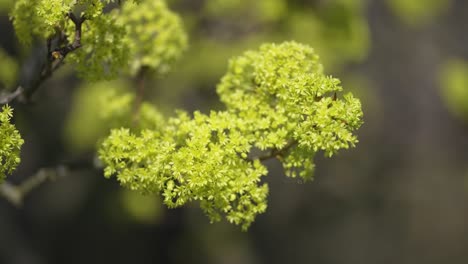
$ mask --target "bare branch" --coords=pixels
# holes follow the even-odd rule
[[[23,199],[21,194],[15,186],[7,182],[6,182],[1,185],[0,186],[0,194],[11,203],[16,206],[19,207],[22,203],[22,201]]]
[[[7,104],[11,102],[21,95],[24,91],[24,87],[23,89],[20,85],[16,90],[11,93],[7,94],[3,96],[0,95],[0,105],[2,105]]]
[[[57,168],[51,169],[42,169],[19,185],[14,185],[8,182],[4,182],[0,187],[0,194],[15,206],[21,206],[25,197],[34,189],[49,180],[55,180],[56,178],[66,176],[67,172],[66,168],[62,166],[58,166]]]
[[[24,200],[32,191],[48,181],[54,181],[58,179],[67,177],[72,171],[76,171],[86,169],[100,170],[100,167],[96,160],[91,159],[88,157],[84,157],[77,159],[68,161],[56,166],[57,167],[39,169],[37,173],[29,177],[17,186],[9,182],[0,183],[0,196],[2,196],[14,205],[18,207],[22,205]]]

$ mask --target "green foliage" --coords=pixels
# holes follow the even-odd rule
[[[18,71],[18,65],[16,61],[7,54],[4,50],[0,48],[0,88],[11,89],[15,82]]]
[[[171,0],[180,6],[190,35],[190,46],[177,66],[177,70],[158,82],[158,87],[171,87],[171,89],[161,89],[157,94],[161,102],[170,101],[181,94],[185,94],[188,89],[202,89],[207,93],[224,72],[226,67],[226,61],[233,56],[249,48],[258,46],[266,42],[278,42],[289,39],[313,46],[316,52],[320,55],[322,63],[326,66],[328,72],[341,72],[350,62],[361,62],[366,58],[370,47],[370,36],[368,22],[365,15],[368,1],[362,0],[293,1],[293,4],[284,0],[260,1],[234,1],[228,0],[202,1],[202,5],[199,10],[195,8],[184,8],[185,0]],[[259,8],[264,5],[277,6],[273,9]],[[200,16],[200,10],[204,11]]]
[[[342,90],[337,79],[324,75],[322,67],[315,52],[307,46],[292,42],[287,42],[279,45],[271,44],[262,45],[258,51],[248,51],[244,55],[231,60],[228,71],[216,89],[227,109],[223,111],[212,111],[208,116],[196,111],[191,118],[186,112],[178,112],[177,116],[159,123],[151,129],[146,129],[136,132],[124,128],[112,130],[99,149],[99,155],[105,166],[105,177],[116,175],[119,182],[127,188],[145,193],[161,193],[165,204],[170,207],[178,207],[192,201],[199,201],[201,207],[212,221],[219,221],[223,214],[229,222],[241,225],[245,231],[254,220],[256,215],[265,211],[268,186],[260,181],[269,171],[260,161],[270,158],[277,158],[283,165],[288,176],[294,177],[299,176],[306,180],[311,178],[314,166],[313,158],[317,151],[323,151],[329,157],[340,149],[354,146],[358,139],[351,133],[360,126],[362,115],[360,102],[349,94],[338,100],[334,93]]]
[[[135,95],[130,90],[130,84],[126,82],[116,80],[114,81],[105,81],[88,83],[79,88],[72,103],[71,109],[65,129],[65,139],[69,147],[76,151],[81,151],[93,149],[98,141],[102,138],[106,136],[111,128],[126,127],[131,127],[135,130],[149,129],[153,129],[164,121],[163,117],[151,104],[144,102],[136,109]]]
[[[7,10],[12,6],[13,2],[13,0],[0,0],[0,13],[5,11],[9,11]]]
[[[131,1],[126,1],[120,9],[116,9],[108,14],[101,14],[102,8],[93,12],[95,18],[90,21],[85,21],[82,43],[84,47],[70,56],[70,60],[77,64],[77,69],[81,76],[90,80],[113,79],[123,72],[128,72],[134,75],[143,67],[151,69],[160,74],[166,73],[170,70],[171,66],[181,55],[187,45],[187,38],[179,18],[167,8],[163,1],[142,0],[138,5]],[[71,36],[74,29],[73,25],[69,25],[68,31]]]
[[[349,94],[345,95],[343,100],[335,100],[329,96],[342,90],[337,79],[324,75],[322,66],[319,62],[318,57],[311,48],[292,42],[288,42],[280,45],[262,45],[259,52],[248,52],[243,56],[231,60],[228,71],[217,88],[221,98],[228,108],[243,118],[253,119],[253,124],[260,123],[261,125],[252,129],[259,137],[255,146],[260,149],[273,148],[280,148],[287,144],[288,138],[296,141],[300,147],[314,151],[324,150],[327,156],[332,156],[338,149],[352,147],[357,141],[351,132],[360,125],[362,115],[360,102]]]
[[[290,18],[287,22],[287,31],[289,36],[295,40],[307,43],[311,43],[321,56],[325,64],[329,68],[331,67],[336,68],[347,62],[362,61],[367,55],[370,45],[370,35],[367,21],[363,15],[365,11],[365,1],[361,0],[332,0],[330,1],[325,1],[313,9],[301,9],[291,13]]]
[[[452,0],[410,0],[412,1],[404,0],[387,0],[387,2],[392,11],[405,23],[411,26],[419,26],[424,24],[430,21],[434,18],[440,15],[446,11],[450,6]]]
[[[58,33],[66,28],[68,21],[66,14],[69,12],[73,11],[74,7],[78,5],[83,8],[83,13],[90,19],[99,16],[102,12],[103,5],[100,0],[80,0],[76,1],[72,0],[18,0],[15,3],[10,15],[16,33],[21,43],[30,45],[34,37],[41,39],[47,39]]]
[[[36,14],[37,7],[39,2],[36,0],[18,0],[15,4],[10,16],[10,18],[13,22],[16,34],[19,40],[24,44],[29,44],[32,42],[32,38],[33,34],[39,34],[46,31],[45,29],[46,25],[41,22],[39,17]]]
[[[76,32],[76,24],[66,16],[71,12],[80,14],[85,20],[82,26],[81,47],[67,57],[66,60],[74,63],[80,76],[89,80],[114,79],[121,73],[128,72],[134,74],[144,67],[150,68],[161,74],[168,72],[173,62],[178,59],[187,46],[187,38],[179,18],[167,8],[163,1],[142,0],[137,6],[133,1],[125,1],[121,9],[115,9],[108,13],[104,13],[105,4],[114,1],[84,0],[75,1],[69,0],[18,0],[15,5],[10,15],[17,35],[21,43],[30,44],[35,37],[44,40],[65,33],[69,42],[73,42]]]
[[[76,64],[76,68],[80,76],[86,79],[94,81],[104,79],[108,80],[116,78],[121,71],[127,67],[130,59],[129,49],[129,45],[125,38],[126,32],[124,26],[117,22],[117,18],[112,14],[103,14],[91,20],[87,20],[83,25],[83,35],[82,39],[83,47],[70,54],[66,59]],[[74,25],[69,23],[68,31],[69,35],[73,35]]]
[[[167,73],[170,69],[173,62],[179,58],[187,46],[187,37],[182,25],[180,18],[168,9],[164,1],[157,1],[145,0],[138,4],[127,2],[123,5],[122,9],[118,17],[121,24],[125,25],[127,32],[125,37],[130,46],[130,53],[131,61],[130,70],[133,74],[137,73],[140,68],[144,67],[149,68],[155,71],[159,74]]]
[[[341,149],[353,148],[358,141],[353,133],[362,123],[361,102],[350,94],[336,95],[343,90],[338,79],[325,75],[317,54],[311,47],[293,42],[285,42],[281,44],[265,44],[255,51],[249,51],[230,60],[227,72],[217,86],[217,91],[226,108],[206,114],[196,111],[191,115],[180,110],[174,117],[166,118],[154,107],[129,91],[128,84],[121,82],[99,82],[87,85],[82,89],[86,95],[78,94],[71,114],[73,122],[69,123],[66,130],[82,136],[77,145],[87,148],[110,130],[110,134],[100,144],[98,154],[105,167],[105,177],[115,176],[123,187],[145,194],[160,194],[164,203],[170,208],[182,206],[196,200],[212,222],[224,218],[246,230],[259,214],[265,212],[267,205],[268,185],[261,180],[269,172],[263,161],[275,158],[281,163],[287,176],[311,180],[315,166],[313,159],[319,151],[330,157]],[[179,18],[169,10],[163,1],[145,0],[108,5],[117,1],[85,0],[18,0],[10,15],[20,41],[28,45],[34,40],[56,40],[53,48],[67,50],[65,61],[74,63],[79,75],[89,80],[114,79],[123,73],[139,77],[151,71],[159,76],[168,72],[187,47],[187,37]],[[365,22],[356,18],[361,6],[350,0],[335,0],[313,14],[314,33],[313,42],[320,41],[337,55],[348,54],[347,59],[359,59],[367,47],[365,41],[353,41],[367,35]],[[250,14],[249,19],[258,20],[255,25],[266,25],[279,22],[287,17],[285,0],[258,1],[252,6],[249,1],[208,1],[203,9],[209,16],[228,17],[233,21],[246,12]],[[288,32],[295,24],[283,23]],[[78,118],[84,112],[94,118]],[[261,17],[251,10],[263,10]],[[16,141],[18,149],[22,142],[18,135]],[[197,61],[194,67],[203,68]],[[9,166],[8,173],[15,167]]]
[[[47,32],[48,35],[53,34],[55,30],[54,27],[60,26],[63,22],[63,18],[66,13],[70,12],[72,0],[65,1],[63,0],[39,0],[36,10],[36,14],[41,22],[44,23],[45,27],[49,32]]]
[[[446,106],[447,106],[451,113],[460,118],[468,121],[468,63],[463,61],[457,60],[453,60],[446,63],[443,67],[441,71],[440,79],[441,83],[441,94]]]
[[[124,189],[122,189],[120,193],[120,202],[123,210],[127,212],[127,216],[132,220],[140,223],[147,224],[151,224],[158,223],[161,218],[163,214],[162,205],[159,196],[155,195],[143,195],[139,193]]]
[[[128,92],[128,83],[120,81],[103,81],[99,82],[88,83],[78,87],[77,91],[74,96],[71,106],[71,110],[67,119],[67,123],[64,130],[66,143],[72,150],[79,151],[93,149],[99,139],[107,135],[110,128],[117,127],[123,124],[128,125],[126,122],[129,118],[132,103],[134,99],[134,95]]]
[[[284,0],[261,0],[253,1],[243,0],[239,1],[223,0],[212,0],[206,2],[204,7],[206,14],[212,17],[235,19],[254,19],[259,20],[262,22],[267,22],[277,20],[279,17],[284,16],[287,10],[287,2]]]
[[[13,113],[11,107],[4,105],[0,114],[0,183],[3,182],[7,174],[11,174],[20,162],[20,148],[24,142],[19,133],[16,129],[15,126],[10,123],[11,118]]]

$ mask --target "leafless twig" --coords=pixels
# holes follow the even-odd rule
[[[0,195],[1,195],[15,206],[21,206],[25,197],[33,190],[44,183],[49,180],[55,180],[56,178],[63,177],[67,174],[67,169],[63,166],[59,166],[56,168],[51,168],[43,169],[39,170],[36,174],[30,177],[19,185],[15,185],[8,182],[4,182],[4,183],[0,185]]]

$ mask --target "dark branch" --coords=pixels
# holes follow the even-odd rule
[[[78,19],[72,12],[68,12],[67,16],[75,25],[75,32],[74,41],[70,44],[67,45],[63,47],[60,47],[51,52],[50,57],[50,59],[54,60],[55,59],[63,60],[69,53],[81,47],[82,25],[85,20],[86,20],[84,16],[79,17]]]
[[[74,41],[70,44],[65,45],[67,40],[62,36],[63,32],[62,31],[58,37],[58,47],[51,52],[52,39],[47,39],[47,59],[41,68],[39,75],[26,90],[21,87],[18,87],[14,92],[0,97],[0,104],[6,104],[16,100],[24,102],[30,101],[31,96],[35,93],[45,80],[51,77],[53,73],[62,65],[65,58],[69,53],[81,47],[82,25],[86,18],[82,15],[79,19],[71,12],[66,15],[75,25],[75,32]]]
[[[32,191],[49,181],[54,181],[60,178],[64,178],[70,175],[71,172],[87,169],[99,170],[98,165],[92,159],[82,158],[83,159],[72,160],[51,168],[41,168],[36,174],[32,175],[20,184],[16,185],[6,181],[2,184],[0,184],[0,196],[2,196],[11,203],[16,206],[21,206],[25,197],[27,197]]]
[[[66,176],[67,172],[65,167],[58,167],[51,169],[42,169],[19,185],[14,185],[8,182],[4,182],[4,183],[0,185],[0,194],[11,203],[16,206],[21,206],[25,197],[34,189],[41,185],[47,181],[57,179],[55,178]]]
[[[253,158],[248,160],[253,160],[257,159],[261,161],[270,160],[268,159],[277,158],[282,158],[292,147],[296,146],[298,142],[294,140],[285,145],[283,148],[279,149],[274,149],[265,155]]]

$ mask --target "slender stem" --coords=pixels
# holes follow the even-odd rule
[[[4,182],[0,187],[0,194],[15,206],[21,206],[25,197],[33,190],[44,183],[49,180],[53,180],[66,174],[66,169],[60,166],[54,169],[43,169],[39,170],[36,174],[30,177],[19,185],[14,185],[8,182]]]
[[[2,184],[0,184],[0,196],[2,196],[14,205],[18,207],[22,205],[24,200],[32,191],[48,181],[53,181],[60,178],[64,178],[68,176],[71,171],[86,169],[99,169],[93,160],[88,158],[81,158],[83,159],[74,160],[67,162],[52,168],[44,168],[40,169],[37,173],[29,177],[21,183],[19,185],[15,185],[11,183],[6,181]]]
[[[11,93],[4,95],[5,96],[0,96],[0,105],[8,104],[9,103],[14,100],[14,99],[18,97],[24,92],[24,87],[23,89],[20,85],[16,90]]]

